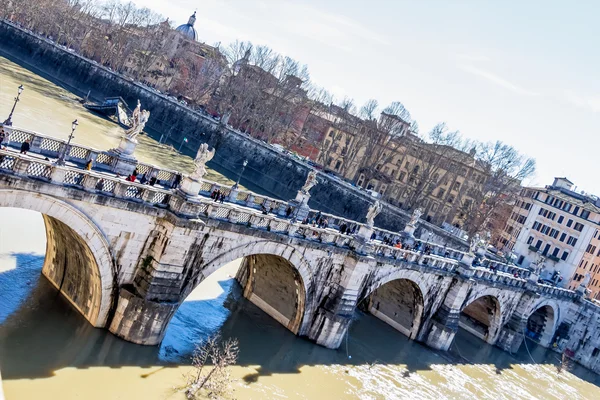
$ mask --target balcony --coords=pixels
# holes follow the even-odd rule
[[[559,262],[560,260],[557,256],[551,255],[550,255],[546,258],[548,259],[555,262]]]
[[[527,248],[531,251],[535,253],[539,251],[540,250],[536,247],[531,245]]]

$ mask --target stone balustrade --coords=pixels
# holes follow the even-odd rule
[[[20,128],[10,127],[4,127],[5,131],[9,134],[9,141],[7,145],[18,148],[24,142],[28,140],[30,143],[30,152],[53,158],[58,158],[67,145],[67,141],[48,136],[40,133]],[[115,156],[108,151],[96,149],[76,144],[70,144],[65,154],[65,161],[77,164],[84,165],[89,160],[93,161],[95,168],[99,170],[112,171],[116,160]],[[136,167],[139,174],[147,174],[148,178],[152,174],[156,175],[157,180],[166,186],[170,186],[179,172],[172,170],[164,169],[150,164],[142,163],[138,163]]]
[[[574,291],[545,284],[538,283],[536,289],[537,292],[544,295],[555,297],[562,297],[573,298],[577,297],[577,293]]]
[[[487,268],[483,267],[473,267],[473,279],[487,280],[487,281],[500,283],[505,285],[517,288],[525,288],[527,281],[526,279],[516,277],[509,273],[497,271],[492,271]]]
[[[517,275],[523,278],[527,279],[531,275],[531,271],[528,269],[500,262],[487,259],[484,259],[481,264],[484,268],[485,267],[489,269],[493,268],[494,270],[506,273],[513,275]]]

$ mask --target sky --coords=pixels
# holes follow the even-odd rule
[[[600,2],[595,0],[561,1],[424,0],[420,1],[388,0],[298,0],[294,1],[274,0],[133,0],[139,5],[148,7],[166,16],[177,25],[185,23],[193,11],[197,11],[196,27],[201,41],[211,44],[219,42],[224,46],[238,39],[268,46],[307,65],[313,81],[326,88],[338,98],[351,97],[359,105],[374,97],[383,107],[393,101],[402,101],[418,124],[423,134],[439,122],[446,122],[450,129],[459,131],[467,138],[483,141],[502,140],[537,160],[537,174],[529,184],[546,185],[556,176],[566,176],[581,190],[600,195],[600,184],[595,165],[600,144],[600,23],[596,20],[600,12]]]

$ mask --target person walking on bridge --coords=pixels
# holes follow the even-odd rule
[[[27,154],[27,153],[30,149],[30,145],[29,140],[27,140],[22,143],[20,151],[21,154]]]

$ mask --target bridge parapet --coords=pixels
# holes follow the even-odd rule
[[[441,257],[436,255],[421,253],[405,249],[397,248],[383,244],[378,244],[373,247],[373,251],[375,255],[385,258],[390,258],[427,267],[434,269],[450,272],[454,272],[458,266],[458,262],[452,259]]]
[[[535,289],[535,291],[545,296],[557,298],[563,298],[574,299],[578,296],[577,292],[570,290],[553,286],[538,283]]]
[[[190,218],[206,217],[212,219],[222,220],[258,229],[342,248],[352,249],[357,247],[355,236],[343,234],[333,229],[325,229],[309,224],[303,224],[271,214],[257,211],[258,207],[276,206],[280,208],[287,203],[249,192],[239,192],[234,203],[218,203],[207,197],[184,198],[175,190],[146,185],[99,173],[70,167],[58,166],[50,162],[8,151],[0,150],[0,169],[22,177],[27,177],[58,185],[75,188],[125,200],[162,208],[169,208],[177,214]],[[436,254],[436,250],[444,248],[440,246],[432,246],[431,255],[398,248],[381,243],[373,243],[367,254],[394,260],[401,260],[411,263],[449,272],[455,272],[458,266],[456,258],[447,255],[447,248],[444,254]],[[528,270],[502,263],[484,260],[483,267],[474,267],[474,279],[500,283],[517,288],[523,288],[530,273]],[[576,298],[575,292],[542,284],[530,286],[535,292],[552,297]],[[320,214],[332,218],[333,224],[350,223],[360,226],[364,225],[327,214]],[[204,182],[202,187],[206,194],[222,186],[213,182]],[[379,234],[386,234],[392,240],[399,235],[389,231],[378,230]],[[489,271],[489,266],[494,266],[498,272]],[[522,278],[515,278],[515,272],[519,272]],[[28,140],[24,132],[21,140]],[[455,251],[457,255],[463,252]]]
[[[508,264],[487,259],[482,260],[482,266],[487,268],[491,268],[495,270],[507,273],[513,275],[517,274],[523,278],[527,278],[531,275],[531,271],[525,268],[520,267],[513,265]]]
[[[527,280],[522,278],[516,278],[513,274],[505,272],[497,271],[493,272],[486,268],[480,267],[473,267],[474,272],[472,277],[477,280],[482,280],[499,283],[508,286],[516,288],[525,288],[527,284]]]

